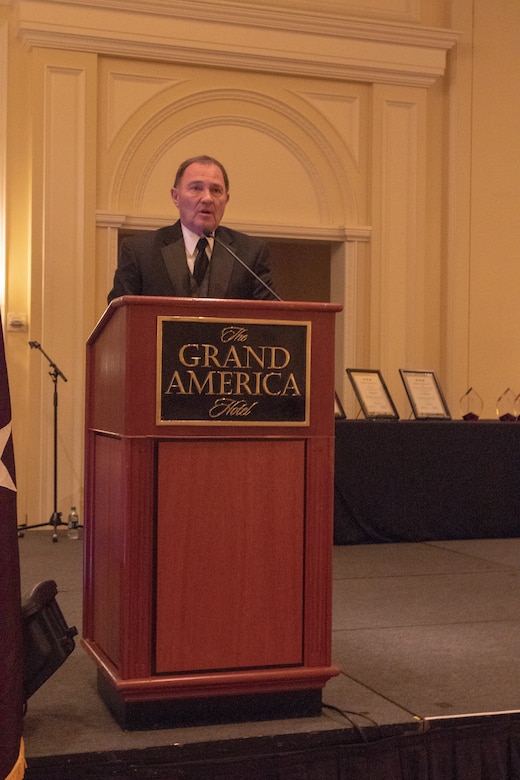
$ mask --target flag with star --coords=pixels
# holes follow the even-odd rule
[[[10,491],[5,498],[11,499],[0,504],[0,519],[5,520],[11,517],[9,504],[15,503],[16,494],[14,456],[11,432],[11,411],[9,387],[2,330],[0,349],[0,455],[0,487]],[[7,512],[6,518],[3,513]]]
[[[20,764],[23,710],[23,658],[19,555],[18,550],[16,488],[14,456],[11,428],[11,406],[2,326],[0,320],[0,731],[2,747],[0,751],[0,778],[7,778],[13,771],[16,777],[23,776],[16,771]]]

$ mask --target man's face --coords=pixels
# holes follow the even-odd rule
[[[178,209],[181,222],[190,230],[200,236],[206,228],[214,232],[222,218],[229,199],[229,194],[226,190],[223,175],[219,167],[213,164],[192,163],[186,169],[177,187],[172,188],[171,193],[172,200]]]

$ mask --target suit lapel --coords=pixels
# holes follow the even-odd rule
[[[161,250],[164,262],[174,290],[173,294],[177,296],[186,297],[190,297],[191,293],[190,286],[190,277],[186,259],[186,253],[183,239],[181,234],[180,238],[164,246]]]
[[[210,267],[210,274],[208,296],[212,298],[225,298],[228,288],[231,275],[235,261],[233,258],[225,249],[215,242],[213,249]],[[219,239],[228,245],[230,242],[227,236],[219,232]]]

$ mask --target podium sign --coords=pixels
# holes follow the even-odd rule
[[[163,317],[158,317],[157,382],[157,424],[180,424],[191,423],[264,425],[268,424],[307,425],[309,412],[310,354],[310,322],[279,322],[214,318]]]

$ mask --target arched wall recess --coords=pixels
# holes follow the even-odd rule
[[[232,183],[239,181],[238,190],[246,203],[236,209],[230,202],[229,212],[240,221],[257,221],[261,223],[281,223],[280,215],[290,219],[292,203],[295,223],[337,227],[358,223],[359,197],[354,186],[359,176],[358,167],[346,143],[319,112],[302,100],[301,111],[277,98],[247,90],[228,89],[197,92],[176,100],[162,95],[167,104],[160,107],[142,106],[121,129],[115,138],[108,153],[110,172],[106,171],[109,190],[105,195],[108,210],[132,217],[168,214],[172,211],[168,194],[175,168],[183,158],[195,153],[210,153],[221,159],[229,170]],[[249,202],[247,189],[253,185],[256,189]]]

